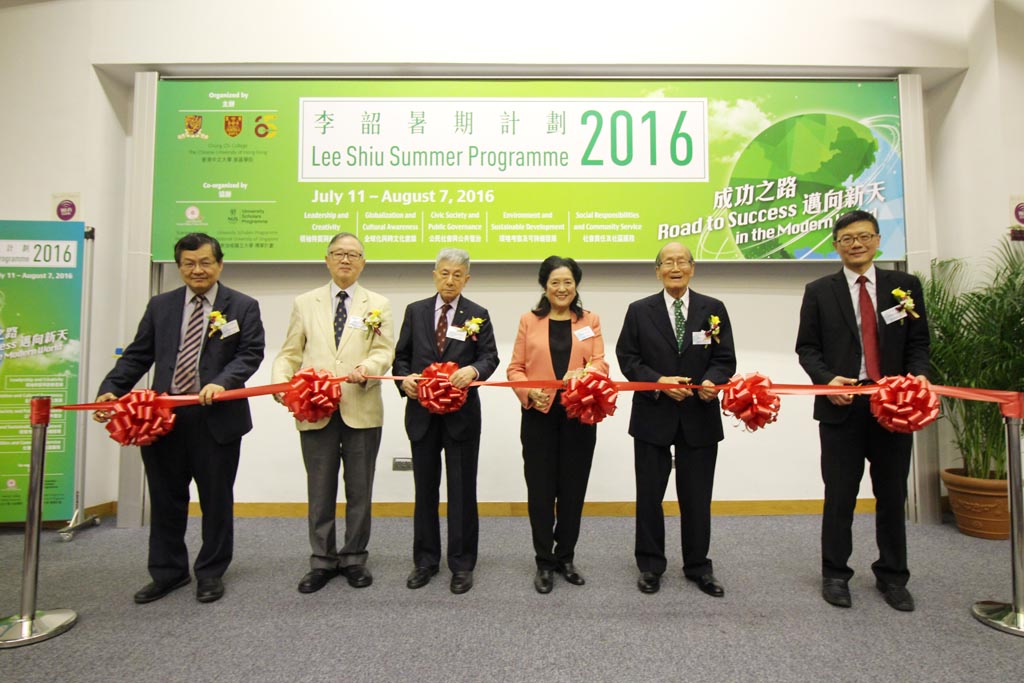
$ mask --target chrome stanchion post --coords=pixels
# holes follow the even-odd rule
[[[40,527],[42,512],[42,497],[45,462],[46,434],[50,416],[50,397],[32,397],[30,411],[32,435],[29,491],[27,501],[23,565],[21,614],[0,620],[0,648],[16,647],[42,641],[56,636],[72,627],[77,619],[77,614],[69,609],[36,610]]]
[[[1002,631],[1024,637],[1024,554],[1024,490],[1022,486],[1021,447],[1021,418],[1006,417],[1007,433],[1009,499],[1011,527],[1012,581],[1013,598],[1010,604],[991,601],[976,602],[972,610],[973,615],[984,624]]]

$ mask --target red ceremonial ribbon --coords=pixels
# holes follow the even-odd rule
[[[939,410],[939,399],[936,393],[915,377],[908,375],[883,377],[878,383],[878,390],[870,397],[870,410],[881,425],[889,431],[905,433],[912,433],[931,423],[937,418]]]
[[[328,417],[337,409],[341,394],[341,385],[337,378],[332,378],[326,371],[317,371],[312,368],[305,368],[296,373],[292,378],[281,400],[298,421],[315,422]]]
[[[114,401],[102,404],[105,409],[110,410],[113,414],[105,426],[112,439],[125,446],[133,445],[140,446],[150,445],[158,438],[171,431],[175,421],[175,416],[171,408],[159,404],[159,397],[154,390],[134,390]]]
[[[758,372],[741,376],[737,375],[732,378],[723,393],[721,404],[723,412],[734,416],[743,422],[748,430],[752,432],[776,421],[780,406],[780,400],[778,394],[772,390],[772,381]]]
[[[460,368],[455,362],[450,361],[442,363],[435,362],[423,370],[422,380],[418,382],[417,393],[419,403],[431,413],[442,414],[454,412],[460,409],[464,404],[468,395],[467,390],[456,387],[450,383],[449,377]]]
[[[608,377],[600,373],[591,371],[586,373],[581,377],[569,380],[566,387],[561,396],[561,402],[565,409],[568,417],[578,419],[581,423],[590,425],[599,423],[607,416],[615,413],[618,391]]]

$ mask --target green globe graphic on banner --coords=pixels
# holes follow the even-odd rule
[[[752,140],[736,161],[729,184],[734,189],[792,176],[799,177],[799,191],[795,197],[783,197],[755,203],[756,209],[777,208],[769,220],[763,220],[768,214],[762,211],[752,212],[750,206],[732,206],[729,221],[735,242],[746,259],[824,258],[835,252],[831,240],[830,219],[851,207],[846,204],[845,186],[851,186],[860,179],[884,177],[884,172],[876,166],[876,159],[891,163],[892,153],[880,154],[880,145],[884,144],[888,153],[893,148],[876,136],[868,126],[849,118],[834,114],[816,113],[793,116],[769,126]],[[811,204],[799,198],[814,194],[823,199],[829,193],[842,194],[843,205],[829,208],[825,200]],[[789,226],[771,239],[758,238],[758,229],[779,226]]]

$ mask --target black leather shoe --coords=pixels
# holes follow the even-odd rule
[[[537,592],[542,594],[546,594],[551,592],[553,588],[553,570],[538,568],[534,578],[534,586]]]
[[[572,563],[566,563],[558,566],[556,570],[558,573],[562,574],[566,581],[574,585],[580,586],[585,584],[585,579]]]
[[[467,592],[473,587],[473,571],[457,571],[453,573],[450,584],[450,591],[454,594],[462,594]]]
[[[306,573],[299,582],[298,589],[299,593],[313,593],[318,591],[324,587],[329,581],[340,573],[338,569],[331,569],[320,568],[313,569]]]
[[[658,592],[660,588],[660,575],[653,572],[642,572],[637,583],[639,589],[642,593],[651,594]]]
[[[223,597],[225,591],[223,582],[220,577],[209,577],[207,578],[197,578],[197,585],[196,600],[202,603],[208,603],[216,601]]]
[[[915,606],[914,599],[906,587],[902,586],[884,583],[880,580],[876,580],[876,586],[883,595],[886,602],[893,608],[900,611],[910,612],[915,610]]]
[[[691,581],[697,583],[699,589],[706,594],[715,597],[724,597],[724,589],[722,585],[711,572],[697,577],[686,576]]]
[[[417,589],[427,585],[432,577],[438,574],[439,569],[437,565],[425,567],[415,567],[408,577],[406,585],[410,589]]]
[[[158,600],[175,590],[186,585],[191,581],[190,576],[187,575],[177,581],[169,583],[165,583],[151,582],[134,594],[134,602],[138,604],[144,604]]]
[[[847,580],[838,578],[831,578],[825,577],[822,583],[822,595],[826,602],[838,607],[848,608],[852,606],[852,602]]]
[[[353,565],[341,568],[341,573],[345,575],[350,586],[357,588],[362,588],[371,585],[373,581],[372,575],[364,565]]]

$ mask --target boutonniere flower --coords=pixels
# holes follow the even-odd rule
[[[485,319],[477,317],[467,319],[461,327],[457,328],[463,331],[471,340],[476,341],[482,325],[487,320]]]
[[[220,332],[222,327],[227,324],[227,320],[220,311],[214,310],[210,312],[209,321],[209,328],[208,337],[212,338],[216,332]]]
[[[364,323],[367,328],[367,337],[369,338],[371,334],[382,335],[380,328],[382,323],[381,312],[379,309],[373,309],[364,319]]]
[[[914,309],[915,305],[913,298],[911,296],[909,291],[905,291],[900,288],[894,288],[891,293],[899,301],[897,308],[900,311],[905,312],[916,319],[920,317]]]
[[[717,343],[720,343],[719,334],[720,336],[720,318],[714,315],[710,315],[708,321],[709,328],[705,331],[707,338]]]

